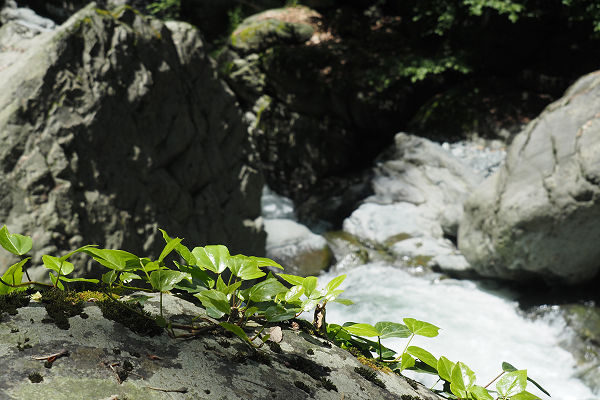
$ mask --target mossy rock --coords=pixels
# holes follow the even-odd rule
[[[245,20],[230,36],[229,44],[234,50],[244,53],[255,52],[259,52],[268,48],[276,44],[286,44],[303,43],[312,37],[314,32],[314,28],[308,24],[296,22],[291,22],[280,20],[276,18],[277,10],[269,10],[269,11],[255,15]]]

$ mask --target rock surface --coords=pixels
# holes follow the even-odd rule
[[[127,7],[104,12],[91,3],[57,29],[20,42],[8,23],[0,28],[0,43],[9,42],[11,51],[0,63],[0,223],[8,225],[10,231],[33,236],[32,260],[38,263],[43,253],[57,254],[92,242],[104,247],[123,248],[142,256],[159,253],[164,242],[155,228],[160,227],[197,245],[224,243],[234,252],[259,255],[264,253],[264,236],[259,215],[262,177],[247,165],[247,135],[234,96],[217,77],[212,63],[205,54],[200,34],[189,24],[174,22],[165,23],[140,15]],[[11,265],[3,253],[0,265]],[[40,278],[35,270],[30,270],[33,279]],[[81,267],[81,274],[90,274]]]
[[[562,284],[575,284],[584,282],[597,275],[600,270],[600,248],[596,245],[600,239],[600,172],[600,72],[595,72],[580,79],[565,93],[564,97],[547,107],[544,112],[514,139],[508,152],[505,165],[481,185],[465,203],[465,213],[459,229],[459,248],[471,264],[481,275],[513,280],[533,279]]]
[[[347,352],[311,335],[284,327],[282,339],[278,346],[265,346],[255,352],[238,338],[218,333],[208,333],[191,340],[175,339],[163,334],[151,337],[137,335],[119,323],[104,318],[96,305],[90,304],[83,309],[85,314],[71,317],[69,330],[58,329],[54,323],[42,324],[42,320],[48,316],[41,305],[33,304],[25,308],[20,308],[17,315],[3,317],[0,327],[0,355],[3,361],[3,373],[0,377],[0,390],[6,400],[36,399],[43,400],[71,400],[76,399],[97,400],[109,398],[136,400],[159,399],[213,399],[218,400],[241,399],[276,399],[303,400],[308,398],[340,400],[402,399],[436,400],[441,399],[421,385],[393,374],[373,371],[386,387],[381,387],[357,374],[355,368],[364,366]],[[181,322],[194,316],[203,315],[203,310],[186,301],[170,296],[163,296],[165,315]],[[51,354],[67,349],[69,356],[57,358],[48,369],[44,367],[44,361],[32,358]],[[145,310],[157,314],[159,299],[155,296],[145,303]],[[169,390],[186,388],[185,393],[171,391],[167,393],[150,388]],[[322,383],[325,378],[333,385],[327,390]]]

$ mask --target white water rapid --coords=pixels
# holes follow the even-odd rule
[[[454,362],[461,361],[468,365],[476,373],[478,385],[484,386],[501,372],[501,362],[506,361],[518,368],[528,370],[528,375],[551,393],[551,399],[566,400],[599,400],[588,388],[574,376],[575,362],[571,354],[559,347],[558,343],[564,332],[564,323],[560,317],[548,317],[534,321],[521,315],[516,302],[510,299],[510,293],[501,293],[486,289],[471,281],[439,278],[437,274],[414,276],[401,269],[381,264],[368,264],[342,271],[333,270],[318,278],[324,284],[341,273],[348,275],[341,288],[345,290],[342,297],[352,299],[356,305],[348,306],[333,303],[327,304],[327,322],[341,324],[348,321],[374,324],[379,321],[402,322],[402,318],[409,317],[427,321],[441,328],[439,336],[434,338],[416,337],[410,344],[424,348],[437,357],[445,356]],[[389,339],[381,343],[399,352],[403,351],[407,339]],[[435,382],[431,375],[413,374],[413,378],[431,387]],[[530,384],[527,389],[545,400],[550,398]]]

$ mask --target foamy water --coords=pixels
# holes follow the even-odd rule
[[[560,336],[565,334],[562,319],[549,317],[533,321],[521,315],[516,302],[510,299],[509,295],[482,289],[475,282],[450,279],[439,280],[437,275],[414,276],[400,269],[380,264],[369,264],[344,271],[331,271],[318,279],[324,284],[337,275],[348,274],[341,288],[346,292],[341,296],[353,300],[356,304],[348,307],[334,303],[327,304],[327,322],[340,324],[349,321],[374,324],[379,321],[402,322],[402,318],[409,317],[427,321],[441,328],[439,336],[434,338],[415,337],[410,344],[425,348],[438,358],[443,355],[454,362],[462,361],[476,373],[478,385],[485,386],[501,372],[501,363],[505,361],[520,369],[528,369],[528,375],[552,394],[551,399],[568,400],[600,400],[581,381],[573,377],[575,361],[570,353],[559,347]],[[384,345],[399,352],[403,350],[407,339],[394,339],[383,340]],[[436,382],[432,375],[412,374],[413,378],[429,386]],[[550,399],[530,383],[528,390],[544,399]]]

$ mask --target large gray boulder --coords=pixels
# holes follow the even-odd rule
[[[482,275],[514,280],[532,279],[571,284],[583,282],[597,275],[600,270],[600,224],[600,114],[600,72],[595,72],[580,79],[565,93],[564,97],[547,107],[545,111],[514,139],[508,152],[505,165],[483,183],[471,196],[465,204],[465,213],[459,229],[458,247],[474,268]]]
[[[212,63],[205,53],[201,36],[191,25],[177,22],[165,23],[140,15],[127,6],[104,12],[91,3],[57,29],[23,41],[16,40],[10,22],[0,27],[0,43],[10,42],[10,51],[0,65],[0,224],[6,224],[10,231],[33,236],[33,262],[39,262],[41,254],[57,254],[88,243],[114,248],[125,248],[139,255],[157,255],[164,243],[156,228],[160,227],[197,245],[220,243],[229,246],[233,253],[263,254],[265,242],[260,216],[262,177],[247,166],[246,131],[233,95],[217,77]],[[11,261],[1,254],[0,267],[8,266]],[[39,278],[35,270],[30,270],[33,279]]]
[[[421,399],[436,400],[442,399],[422,385],[395,374],[372,370],[373,377],[379,380],[378,384],[361,376],[355,369],[368,368],[348,352],[322,339],[282,323],[281,336],[257,351],[236,337],[214,329],[187,340],[169,337],[166,333],[154,332],[154,336],[140,336],[120,323],[105,318],[99,307],[88,302],[80,312],[68,319],[68,326],[56,327],[41,303],[18,309],[17,315],[0,315],[0,354],[3,370],[0,376],[0,392],[3,400],[37,399],[42,400],[73,400],[127,399],[131,400],[170,399],[178,400],[191,399],[239,400],[273,399],[304,400],[310,398],[321,400]],[[193,317],[206,317],[205,311],[188,302],[166,294],[163,298],[164,316],[178,323],[190,325]],[[159,311],[159,298],[155,295],[144,303],[145,310],[157,315]],[[47,364],[43,358],[64,351],[69,353]],[[190,333],[175,328],[175,335]],[[201,318],[194,321],[197,326],[202,326]]]

